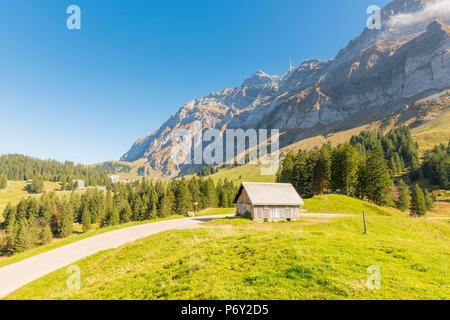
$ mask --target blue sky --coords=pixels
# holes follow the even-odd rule
[[[366,8],[374,3],[382,7],[390,1],[372,0],[227,0],[158,1],[124,0],[13,0],[0,3],[0,154],[19,153],[46,159],[68,160],[86,164],[109,160],[118,160],[137,139],[156,129],[183,105],[190,100],[224,88],[239,86],[244,78],[261,69],[270,74],[282,74],[288,69],[290,56],[296,66],[308,58],[330,59],[353,38],[361,32],[367,20]],[[68,30],[66,26],[66,8],[71,4],[80,5],[82,30]]]

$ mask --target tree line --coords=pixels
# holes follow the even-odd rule
[[[360,153],[366,153],[375,149],[380,149],[384,151],[385,158],[388,162],[388,167],[394,175],[402,172],[407,168],[414,175],[413,178],[417,179],[418,170],[420,169],[420,163],[419,159],[418,146],[416,142],[414,142],[410,129],[404,125],[403,127],[395,128],[385,135],[382,132],[368,131],[361,132],[358,136],[353,136],[350,140],[350,144],[356,148]]]
[[[441,188],[448,189],[450,188],[450,140],[447,145],[441,144],[434,147],[431,151],[427,152],[424,158],[423,165],[423,173],[426,178],[430,180],[430,182],[441,187]]]
[[[149,182],[144,180],[128,184],[117,184],[106,190],[92,188],[83,193],[72,192],[69,196],[59,196],[54,192],[46,192],[40,198],[30,197],[21,200],[17,206],[8,205],[3,212],[4,221],[0,227],[4,232],[0,239],[0,250],[4,256],[25,251],[37,246],[48,244],[54,238],[66,238],[74,232],[74,223],[81,225],[83,233],[89,230],[94,226],[101,227],[112,226],[133,221],[141,221],[167,217],[175,215],[186,215],[189,211],[200,210],[211,207],[232,207],[235,193],[237,188],[232,182],[226,179],[215,184],[212,179],[201,179],[195,176],[188,180],[184,178],[167,182]]]
[[[73,162],[67,161],[63,163],[53,160],[42,160],[22,155],[14,154],[0,156],[0,174],[6,176],[8,180],[13,180],[17,181],[33,179],[38,176],[42,178],[45,181],[51,181],[55,182],[62,181],[72,181],[76,179],[84,180],[86,186],[103,186],[107,184],[109,180],[106,170],[96,170],[87,166],[81,165],[75,165]]]
[[[413,180],[420,176],[420,166],[418,152],[418,145],[413,141],[410,130],[404,126],[393,130],[384,137],[381,133],[371,132],[363,132],[359,135],[351,138],[350,143],[340,144],[334,148],[330,143],[325,144],[320,148],[316,148],[310,151],[301,150],[296,153],[291,152],[286,155],[277,174],[277,182],[290,182],[302,197],[307,198],[320,194],[333,192],[368,200],[379,205],[395,206],[404,208],[404,204],[400,205],[398,200],[393,197],[394,190],[399,187],[394,184],[394,176],[407,170]],[[420,190],[423,196],[419,197],[418,187],[407,191],[409,199],[414,198],[408,205],[416,205],[416,198],[432,199],[432,193]],[[415,207],[412,212],[421,215],[423,211],[415,212]],[[428,209],[433,205],[428,201]],[[402,186],[403,181],[397,183]]]

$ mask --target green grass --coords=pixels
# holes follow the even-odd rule
[[[436,118],[416,128],[412,129],[412,133],[415,141],[417,141],[419,145],[420,151],[422,154],[426,151],[431,149],[435,146],[442,143],[446,145],[450,139],[450,110],[445,110]]]
[[[310,199],[304,199],[305,204],[304,209],[311,213],[331,213],[354,214],[362,214],[363,209],[367,215],[385,215],[390,216],[397,215],[406,215],[395,208],[378,206],[374,204],[354,198],[341,195],[330,194],[328,195],[316,196]]]
[[[198,212],[196,216],[201,216],[216,215],[231,214],[235,214],[236,212],[236,208],[208,208]]]
[[[13,205],[17,204],[22,198],[29,196],[40,196],[38,195],[34,195],[30,194],[26,191],[26,187],[27,183],[23,181],[8,181],[8,185],[7,188],[0,190],[0,221],[3,212],[8,203],[10,203]],[[60,184],[56,182],[44,182],[44,187],[45,191],[56,190],[60,188]]]
[[[247,165],[237,166],[238,167],[220,169],[219,172],[207,177],[211,177],[215,183],[219,180],[223,180],[226,178],[232,181],[238,186],[242,181],[263,182],[275,182],[277,176],[273,175],[261,175],[261,166],[255,165],[245,164]]]
[[[270,230],[261,229],[259,224],[246,221],[244,227],[168,231],[123,246],[119,248],[101,252],[76,263],[81,269],[81,290],[70,290],[66,288],[67,275],[65,268],[52,273],[12,293],[6,299],[450,299],[450,294],[448,266],[450,265],[449,248],[450,225],[443,222],[409,219],[403,217],[369,216],[367,223],[369,234],[362,234],[362,227],[360,218],[335,219],[327,223],[304,226],[303,232],[299,232],[296,223],[273,224]],[[367,267],[377,265],[381,270],[381,290],[369,290],[366,284],[368,278]]]

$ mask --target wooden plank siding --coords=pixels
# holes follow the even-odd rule
[[[241,193],[237,201],[237,214],[242,216],[248,211],[251,215],[252,220],[258,221],[262,222],[263,221],[275,222],[288,220],[295,221],[300,220],[300,211],[299,206],[275,206],[271,205],[265,206],[253,206],[251,203],[247,193],[244,188]]]
[[[296,221],[300,219],[300,205],[304,205],[303,201],[291,184],[261,183],[247,182],[243,182],[236,196],[234,201],[237,205],[236,213],[242,216],[249,212],[252,220],[260,222],[266,221],[271,222],[276,222],[289,220]]]

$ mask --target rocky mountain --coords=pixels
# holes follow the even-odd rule
[[[139,160],[143,163],[141,173],[159,172],[168,177],[174,177],[189,171],[184,165],[172,162],[171,155],[176,142],[172,141],[173,130],[184,129],[194,132],[207,128],[216,128],[222,130],[229,128],[277,128],[282,132],[281,145],[287,145],[319,134],[323,135],[352,128],[385,118],[420,99],[442,92],[450,88],[450,0],[395,0],[381,10],[381,29],[365,30],[337,54],[336,58],[328,61],[306,60],[299,66],[291,69],[281,76],[271,76],[259,71],[244,80],[241,86],[212,93],[205,97],[192,100],[185,105],[156,131],[137,141],[120,160],[132,162]],[[201,121],[203,128],[198,128],[195,121]]]

